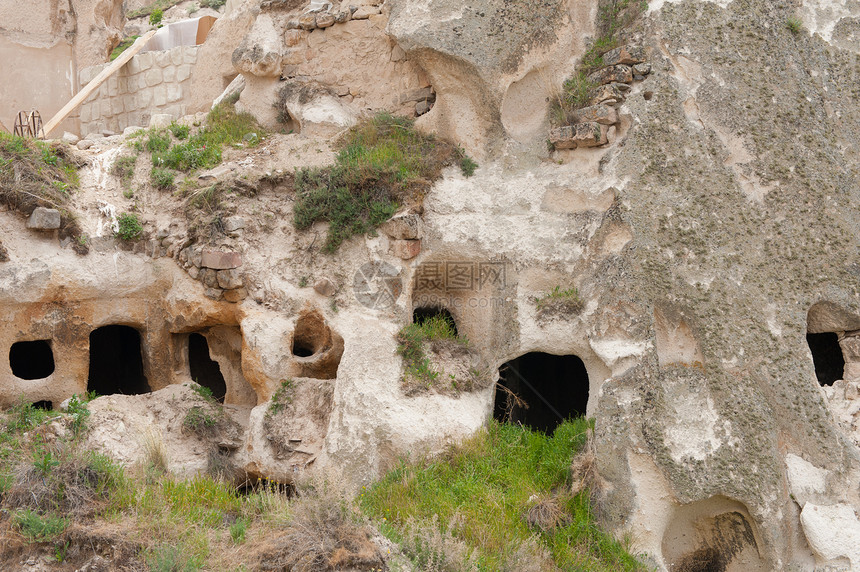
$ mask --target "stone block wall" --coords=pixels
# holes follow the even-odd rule
[[[139,53],[109,79],[83,103],[80,109],[81,135],[107,131],[120,132],[128,126],[148,127],[152,114],[168,114],[177,119],[185,115],[191,89],[191,75],[197,60],[198,46],[179,46],[170,50],[164,51]],[[89,82],[111,64],[106,63],[81,70],[79,75],[82,86]]]

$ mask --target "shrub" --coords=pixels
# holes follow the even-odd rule
[[[137,155],[124,155],[117,158],[111,167],[111,174],[119,178],[124,186],[128,186],[133,178],[137,159]]]
[[[269,416],[275,415],[286,408],[292,402],[295,386],[295,382],[291,379],[287,379],[282,381],[279,387],[272,396],[266,415]]]
[[[50,514],[42,515],[29,509],[25,509],[14,514],[14,522],[20,533],[26,537],[30,542],[44,542],[52,540],[63,532],[68,526],[70,522],[69,519],[59,516]]]
[[[152,153],[158,153],[167,151],[170,146],[170,137],[167,131],[162,129],[160,129],[151,131],[144,145],[146,150]]]
[[[457,336],[454,323],[450,317],[439,314],[418,323],[410,324],[400,330],[396,337],[398,344],[397,352],[404,359],[406,378],[412,378],[427,387],[432,386],[440,376],[440,372],[436,371],[425,351],[425,345],[429,342],[449,341],[456,344],[465,345],[469,342],[463,337]]]
[[[156,26],[160,24],[163,18],[163,10],[159,8],[154,8],[149,16],[149,23]]]
[[[118,226],[118,230],[115,235],[122,240],[129,241],[139,238],[142,234],[143,228],[136,214],[132,213],[123,213],[117,217]]]
[[[174,122],[170,124],[169,129],[174,136],[175,137],[180,140],[184,140],[188,138],[190,132],[190,128],[186,125],[181,125]]]
[[[167,190],[173,188],[175,176],[172,172],[164,168],[157,167],[153,167],[150,173],[150,180],[153,186],[162,190]]]
[[[199,406],[193,406],[188,411],[183,421],[183,426],[193,431],[197,431],[204,428],[211,428],[217,425],[218,421],[218,417],[206,408]]]
[[[796,35],[800,33],[803,28],[802,22],[799,18],[795,17],[789,17],[786,21],[786,27],[791,33]]]
[[[334,252],[343,241],[354,235],[371,231],[393,215],[402,203],[419,204],[432,182],[440,176],[442,168],[462,159],[453,145],[415,131],[411,120],[382,113],[352,128],[344,138],[334,166],[316,169],[302,169],[296,172],[295,183],[297,191],[294,209],[294,223],[297,229],[306,229],[319,220],[330,223],[324,248],[325,252]]]
[[[226,0],[201,0],[199,4],[203,7],[208,7],[216,10],[220,8],[226,4]]]

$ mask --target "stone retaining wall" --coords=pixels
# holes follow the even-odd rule
[[[190,95],[192,70],[197,60],[198,46],[181,46],[165,51],[138,53],[83,103],[80,109],[81,135],[107,131],[120,132],[127,126],[148,126],[152,114],[169,114],[178,119],[186,114],[187,100]],[[85,85],[111,64],[107,63],[82,69],[79,75],[81,86]]]

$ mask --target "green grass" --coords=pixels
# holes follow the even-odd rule
[[[111,167],[111,174],[119,178],[123,186],[127,188],[132,182],[137,159],[137,155],[124,155],[117,158]]]
[[[502,570],[514,563],[519,548],[534,536],[562,570],[635,570],[644,568],[620,544],[598,528],[586,492],[575,496],[559,493],[558,498],[565,514],[556,526],[544,531],[530,528],[525,517],[532,504],[530,497],[547,498],[555,491],[569,489],[572,456],[585,444],[589,422],[582,418],[562,423],[551,437],[519,427],[491,422],[489,428],[449,451],[440,459],[412,462],[404,461],[363,494],[360,501],[362,509],[378,521],[384,521],[383,531],[396,542],[403,542],[417,530],[433,527],[462,541],[472,550],[471,556],[481,570]]]
[[[579,295],[577,288],[573,287],[567,289],[563,289],[557,285],[550,291],[536,299],[536,307],[539,312],[549,310],[556,312],[562,312],[577,313],[583,309],[584,304]]]
[[[402,328],[396,337],[398,344],[397,352],[404,359],[406,379],[410,378],[428,387],[432,386],[440,377],[441,373],[434,368],[425,352],[425,343],[437,340],[448,340],[467,345],[467,340],[457,335],[455,329],[455,325],[450,317],[441,314],[437,314],[426,319],[419,323],[413,323]]]
[[[800,33],[803,28],[803,24],[801,20],[796,17],[789,17],[786,21],[786,27],[792,34],[796,35]]]
[[[177,4],[178,4],[184,0],[155,0],[154,2],[137,10],[129,11],[126,16],[129,20],[151,15],[153,11],[158,10],[164,11]]]
[[[154,187],[161,190],[168,190],[174,188],[175,175],[173,172],[167,169],[159,167],[153,167],[150,173],[150,181],[153,186]]]
[[[334,166],[314,169],[300,169],[295,174],[296,198],[294,209],[294,225],[301,230],[309,228],[316,222],[323,221],[330,223],[323,249],[328,253],[334,252],[346,240],[352,236],[370,232],[393,215],[402,204],[420,203],[433,181],[439,177],[444,166],[459,163],[463,171],[471,173],[477,165],[451,144],[415,131],[411,120],[382,113],[351,129],[343,140]]]
[[[134,35],[123,39],[112,51],[110,55],[110,61],[113,61],[127,49],[132,46],[135,41],[141,36],[138,35]]]
[[[43,542],[52,540],[63,532],[69,525],[69,519],[53,514],[45,514],[43,515],[29,509],[25,509],[14,514],[14,522],[20,533],[32,542]]]
[[[134,213],[122,213],[117,218],[119,228],[115,235],[123,241],[130,241],[138,239],[142,234],[143,228],[136,214]]]
[[[291,379],[287,379],[282,381],[278,388],[272,396],[266,415],[267,417],[275,415],[282,411],[292,403],[294,391],[295,391],[295,382]]]

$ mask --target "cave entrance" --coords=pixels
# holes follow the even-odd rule
[[[495,400],[494,416],[497,420],[518,423],[549,434],[565,419],[585,415],[589,396],[589,379],[584,363],[576,355],[556,355],[539,352],[531,352],[502,364]]]
[[[54,372],[55,366],[53,354],[50,341],[45,340],[15,342],[11,347],[9,354],[9,361],[13,375],[23,380],[33,380],[46,378]]]
[[[90,334],[90,352],[89,375],[87,389],[101,395],[122,394],[136,395],[151,392],[150,386],[143,372],[140,333],[132,327],[119,325],[111,325],[98,328]]]
[[[453,329],[455,336],[458,335],[456,322],[451,314],[448,310],[441,307],[431,307],[418,307],[413,310],[413,324],[421,325],[432,318],[441,317],[450,323]]]
[[[208,342],[205,336],[197,333],[190,333],[188,340],[188,356],[191,378],[200,385],[209,389],[212,393],[214,398],[223,404],[226,394],[226,383],[218,363],[211,359]]]
[[[812,355],[816,377],[821,386],[829,386],[838,380],[843,379],[845,363],[837,334],[830,332],[812,333],[806,335],[807,343]]]

